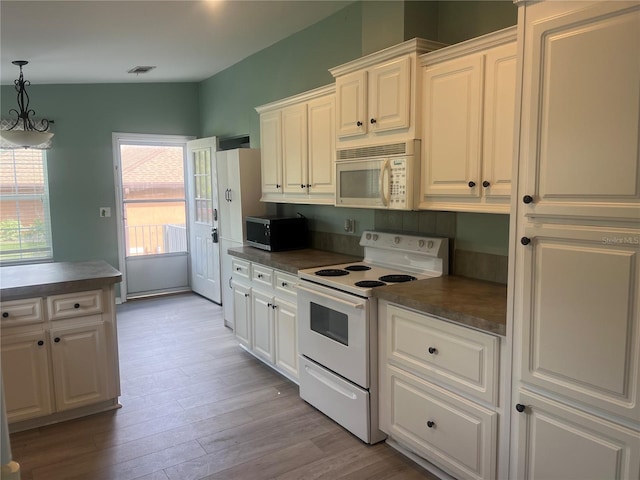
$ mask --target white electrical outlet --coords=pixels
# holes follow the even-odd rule
[[[355,220],[353,219],[346,219],[344,223],[344,228],[345,232],[352,233],[356,232],[355,231]]]
[[[109,207],[100,207],[99,212],[99,216],[102,217],[110,217],[111,215],[111,208]]]

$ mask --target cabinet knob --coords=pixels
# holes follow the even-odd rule
[[[468,184],[469,188],[472,188],[476,186],[476,183],[473,181],[469,181]]]
[[[276,309],[278,308],[277,305],[273,304],[272,304],[271,308],[275,310]]]
[[[241,271],[241,268],[240,267],[236,267],[236,271]]]
[[[59,337],[55,337],[54,340],[55,343],[59,343],[61,339]]]
[[[281,185],[280,184],[276,184],[276,189],[282,188],[281,187]]]
[[[287,282],[282,282],[281,285],[282,287],[286,287],[288,284]]]
[[[515,409],[520,413],[524,412],[526,408],[527,407],[523,404],[518,403],[518,404],[515,405]]]
[[[363,125],[363,123],[361,121],[357,121],[356,125],[359,127]]]
[[[39,340],[37,343],[38,346],[42,346],[44,345],[44,341],[43,340]]]
[[[434,347],[429,347],[428,350],[429,354],[430,354],[434,355],[433,354],[437,353],[437,349]]]
[[[250,297],[249,296],[249,293],[245,293],[244,296],[246,298]]]
[[[435,422],[430,420],[426,422],[428,423],[427,424],[428,428],[433,428],[435,426]]]
[[[2,315],[3,318],[7,318],[9,317],[9,313],[7,312],[3,312]]]
[[[491,185],[490,182],[485,180],[486,181],[483,181],[482,185],[484,188],[488,188]]]
[[[257,277],[258,278],[260,279],[264,277],[263,276],[262,274],[258,274]]]
[[[527,246],[525,245],[529,245],[531,243],[531,239],[528,237],[522,237],[520,241],[522,245]]]
[[[532,196],[528,195],[524,195],[523,198],[523,203],[528,204],[532,203],[534,199],[533,198]]]
[[[306,187],[309,188],[313,185],[310,184],[307,184]]]
[[[270,308],[274,307],[273,306],[273,304],[269,303],[267,303],[267,306]]]
[[[371,124],[375,124],[377,122],[375,118],[371,118],[370,121]]]
[[[75,303],[74,306],[75,309],[79,309],[80,308],[80,304],[79,303]]]

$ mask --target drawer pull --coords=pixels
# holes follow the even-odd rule
[[[55,339],[54,337],[54,342],[57,343],[59,343],[61,339],[59,338],[61,337],[56,337]]]
[[[44,345],[44,341],[43,340],[39,340],[37,343],[38,346],[42,346]]]
[[[434,422],[430,420],[428,421],[427,422],[427,427],[429,428],[433,428],[435,426],[435,422]]]
[[[434,347],[429,347],[428,350],[429,354],[433,354],[432,355],[437,353],[437,349]]]
[[[286,287],[288,284],[287,282],[282,282],[281,285],[282,287]]]
[[[267,307],[270,308],[274,307],[273,306],[273,304],[269,303],[267,303]]]
[[[241,271],[241,267],[236,267],[236,271]]]
[[[7,312],[3,312],[2,315],[3,318],[7,318],[9,317],[9,313]]]
[[[79,309],[80,308],[80,304],[79,303],[75,303],[74,306],[75,309]]]
[[[527,407],[523,404],[518,403],[517,405],[516,403],[515,409],[520,413],[524,412],[526,408]]]
[[[258,274],[257,277],[257,278],[262,279],[263,277],[263,275],[262,274]]]

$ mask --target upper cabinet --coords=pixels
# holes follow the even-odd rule
[[[423,55],[420,59],[423,72],[423,99],[421,110],[423,122],[422,145],[422,178],[420,208],[465,211],[508,213],[511,190],[515,109],[516,67],[516,26]]]
[[[273,103],[255,108],[260,115],[262,167],[262,200],[272,202],[334,204],[334,168],[335,146],[335,86],[330,85]]]
[[[415,106],[420,97],[419,69],[416,64],[418,55],[441,48],[444,44],[418,39],[413,39],[329,70],[336,79],[336,131],[338,144],[341,148],[375,143],[403,141],[419,138],[419,120]]]

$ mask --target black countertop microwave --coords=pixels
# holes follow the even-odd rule
[[[251,246],[270,251],[280,251],[300,249],[308,247],[309,243],[309,236],[307,223],[307,219],[303,217],[280,217],[272,216],[270,217],[246,217],[246,227],[247,243]]]

